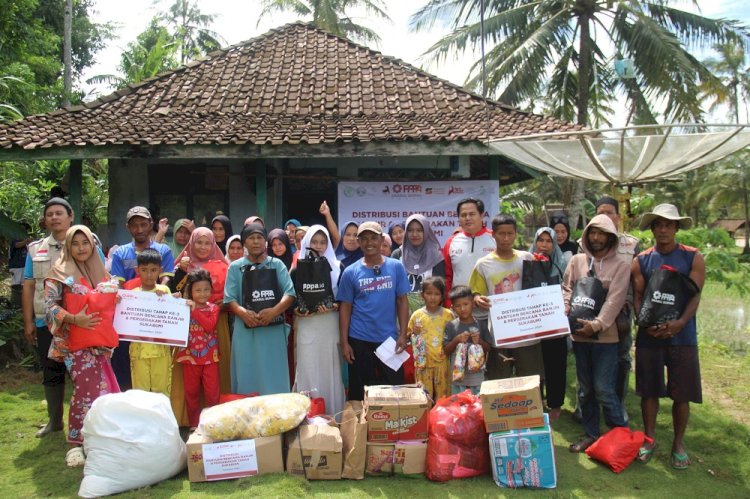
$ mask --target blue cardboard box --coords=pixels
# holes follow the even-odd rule
[[[540,427],[491,433],[489,437],[490,463],[494,480],[500,487],[511,488],[555,488],[557,479],[553,442],[547,414],[544,414],[544,426]]]

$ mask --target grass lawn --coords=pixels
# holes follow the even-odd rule
[[[120,497],[166,497],[253,496],[268,497],[312,495],[322,497],[501,497],[508,496],[575,497],[697,497],[750,498],[750,418],[747,414],[750,385],[750,314],[750,310],[739,297],[717,285],[708,284],[699,315],[704,404],[694,405],[686,441],[693,463],[688,471],[674,471],[669,464],[671,418],[666,400],[658,420],[657,439],[660,446],[648,466],[634,463],[619,476],[582,455],[570,454],[566,447],[580,435],[580,426],[573,422],[567,410],[553,428],[558,472],[558,488],[549,491],[499,489],[489,476],[437,484],[422,478],[367,478],[361,481],[311,482],[281,474],[202,484],[188,483],[186,472],[154,486],[123,494]],[[39,374],[14,366],[9,366],[0,372],[0,419],[3,429],[0,440],[7,457],[0,461],[0,489],[9,497],[71,497],[76,495],[82,474],[82,468],[70,469],[63,462],[67,448],[62,432],[43,439],[35,439],[36,426],[46,420]],[[640,413],[637,397],[630,396],[627,407],[634,428],[640,428]],[[574,380],[571,357],[568,394],[572,396]]]

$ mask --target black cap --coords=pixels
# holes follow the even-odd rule
[[[69,215],[73,213],[72,207],[69,202],[62,198],[58,197],[53,197],[46,202],[44,208],[45,214],[48,207],[58,205],[64,207]]]

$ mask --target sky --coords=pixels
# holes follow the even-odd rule
[[[382,41],[376,50],[422,68],[439,77],[459,85],[463,84],[473,62],[478,59],[479,55],[468,52],[455,59],[450,59],[436,66],[421,58],[423,53],[450,30],[441,26],[436,26],[428,32],[415,33],[409,30],[409,17],[427,0],[384,0],[386,11],[392,19],[391,23],[373,18],[355,17],[355,21],[376,30]],[[117,25],[116,36],[96,57],[96,64],[86,70],[81,83],[90,100],[114,90],[103,85],[98,86],[86,85],[84,81],[94,75],[116,74],[121,52],[126,45],[145,29],[149,21],[157,12],[165,10],[175,0],[95,0],[93,19],[97,22],[111,22]],[[261,11],[261,0],[200,0],[199,7],[204,14],[217,14],[216,19],[212,29],[224,37],[228,45],[235,44],[262,34],[275,27],[298,20],[293,14],[279,13],[264,17],[258,25],[258,17]],[[750,26],[750,0],[700,0],[699,4],[702,15],[713,18],[734,18]],[[679,8],[691,9],[691,1],[675,2]],[[710,54],[695,54],[702,59]]]

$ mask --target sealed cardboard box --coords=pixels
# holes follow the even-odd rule
[[[366,470],[369,475],[384,475],[393,473],[398,474],[424,474],[425,468],[427,445],[425,441],[420,440],[416,441],[408,441],[398,442],[391,444],[379,444],[367,443],[367,459]]]
[[[515,488],[527,487],[536,488],[556,488],[556,470],[553,441],[546,413],[544,427],[493,433],[489,437],[490,461],[494,480],[500,487]]]
[[[540,388],[540,379],[538,375],[483,381],[479,394],[482,401],[486,431],[491,432],[538,427],[544,425],[543,410]]]
[[[288,474],[304,476],[310,480],[336,480],[342,478],[343,458],[342,451],[343,447],[341,434],[338,427],[324,424],[315,424],[313,425],[300,425],[297,430],[287,433],[287,455],[286,466]]]
[[[236,478],[284,471],[284,464],[282,454],[282,439],[281,435],[253,439],[221,442],[214,442],[209,438],[195,431],[189,438],[187,442],[187,457],[189,482],[200,482]]]
[[[365,411],[367,423],[367,438],[368,442],[386,443],[407,440],[425,440],[428,436],[428,412],[431,405],[423,389],[415,385],[381,385],[365,387]]]

